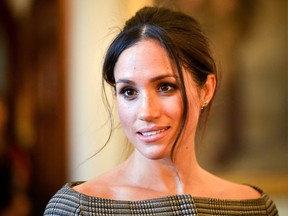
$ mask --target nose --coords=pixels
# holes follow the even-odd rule
[[[157,96],[152,94],[146,94],[141,98],[138,115],[140,120],[150,122],[158,118],[160,118],[159,117],[161,113],[161,106],[160,101],[157,100]]]

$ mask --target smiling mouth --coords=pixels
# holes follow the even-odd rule
[[[152,131],[142,132],[137,132],[140,134],[145,137],[147,137],[159,134],[169,129],[169,127],[159,130]]]

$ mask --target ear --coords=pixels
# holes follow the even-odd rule
[[[212,99],[214,95],[216,87],[217,82],[216,80],[216,76],[213,74],[209,74],[207,77],[206,83],[204,85],[201,90],[201,109],[202,109],[209,104],[209,103]]]

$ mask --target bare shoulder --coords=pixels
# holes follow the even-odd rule
[[[256,190],[256,189],[252,187],[247,185],[239,184],[231,182],[228,185],[227,189],[226,194],[233,194],[233,199],[257,199],[261,197],[261,196],[260,192]]]
[[[112,189],[115,188],[115,178],[112,177],[110,173],[106,173],[108,174],[101,175],[94,178],[85,182],[74,187],[73,188],[74,190],[78,192],[89,196],[105,198],[111,198],[114,190]],[[114,178],[114,182],[113,180]]]
[[[254,188],[248,185],[236,183],[220,178],[211,174],[207,174],[210,176],[208,177],[210,186],[212,185],[212,188],[214,188],[214,192],[215,198],[226,199],[234,199],[238,200],[251,199],[257,199],[261,197],[261,193]]]

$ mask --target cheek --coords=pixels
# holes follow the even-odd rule
[[[131,107],[126,106],[123,102],[122,104],[121,101],[117,101],[117,108],[118,114],[122,128],[125,130],[126,130],[126,129],[129,125],[133,125],[131,124],[132,118],[131,120],[132,116]]]
[[[166,111],[172,116],[176,119],[181,120],[183,113],[183,107],[181,103],[182,103],[181,101],[177,103],[176,102],[172,103],[171,103],[168,105],[166,105]]]

